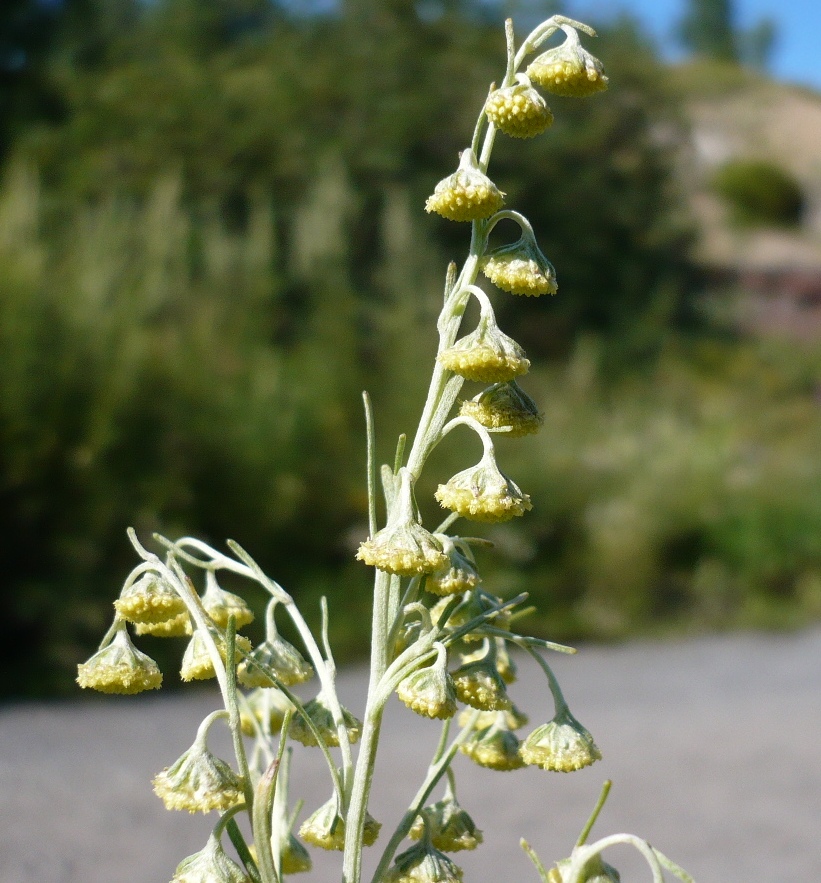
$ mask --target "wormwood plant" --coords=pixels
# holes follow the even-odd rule
[[[178,864],[172,883],[274,883],[312,867],[308,846],[340,851],[343,883],[361,883],[363,848],[381,844],[373,883],[451,883],[462,879],[462,871],[448,854],[480,846],[483,836],[457,798],[452,762],[458,751],[489,770],[508,771],[527,766],[565,773],[585,767],[602,757],[591,735],[571,712],[545,655],[573,649],[515,631],[527,596],[502,599],[484,584],[472,551],[484,541],[452,531],[458,520],[502,523],[531,509],[530,497],[497,466],[494,435],[521,436],[538,431],[542,419],[534,402],[517,383],[530,364],[522,348],[498,327],[490,298],[476,283],[480,273],[505,293],[536,297],[557,292],[556,276],[525,217],[504,206],[504,195],[486,175],[497,131],[516,138],[532,138],[548,128],[554,119],[538,87],[560,95],[587,96],[607,88],[601,63],[580,46],[578,32],[595,35],[588,26],[556,15],[537,27],[517,48],[511,22],[506,23],[507,65],[500,87],[492,87],[457,170],[437,184],[425,210],[472,225],[469,250],[461,269],[448,267],[442,310],[438,319],[439,346],[426,401],[410,448],[400,435],[393,464],[380,467],[384,520],[379,519],[372,410],[365,394],[368,463],[369,533],[356,556],[374,570],[370,679],[361,720],[341,704],[335,687],[336,668],[328,637],[328,604],[323,598],[321,634],[315,637],[291,595],[261,569],[241,545],[228,540],[229,555],[189,536],[173,542],[157,535],[164,559],[146,549],[132,531],[129,537],[141,560],[127,578],[115,604],[115,618],[97,653],[79,667],[79,685],[110,693],[131,694],[160,687],[163,676],[154,662],[134,646],[130,633],[189,638],[180,669],[184,682],[216,677],[224,707],[205,717],[188,751],[154,778],[154,790],[168,809],[220,814],[205,848]],[[394,694],[415,713],[441,722],[441,737],[425,776],[392,834],[379,838],[381,825],[367,812],[383,714]],[[607,793],[608,784],[570,856],[548,871],[527,844],[523,843],[544,883],[607,883],[620,877],[600,856],[613,843],[631,843],[643,854],[657,883],[666,869],[685,882],[692,878],[640,838],[621,833],[587,845],[586,838]],[[483,445],[482,459],[440,484],[434,497],[449,514],[433,531],[422,525],[414,490],[432,451],[459,427],[477,434]],[[554,716],[520,739],[517,733],[528,721],[507,693],[517,671],[510,650],[517,649],[542,669],[554,704]],[[311,747],[327,766],[330,797],[295,828],[298,811],[290,811],[292,741]],[[254,618],[244,598],[221,588],[216,575],[226,571],[252,582],[269,593],[263,642],[255,647],[238,632]],[[233,741],[236,769],[209,751],[209,731],[220,721],[227,722]],[[490,232],[504,218],[519,225],[519,239],[490,249]],[[277,615],[289,618],[302,642],[300,650],[278,634]],[[463,333],[464,310],[473,298],[480,309],[476,327]],[[524,64],[541,44],[561,29],[564,41]],[[484,388],[456,406],[465,381],[478,382]],[[294,688],[316,677],[319,686],[309,699]],[[240,864],[225,851],[224,834],[231,840]],[[431,802],[434,791],[441,784],[444,795]]]

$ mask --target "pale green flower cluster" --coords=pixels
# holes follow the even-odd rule
[[[205,718],[191,747],[153,779],[154,789],[168,809],[219,814],[204,849],[180,862],[171,883],[281,883],[283,876],[312,870],[310,847],[341,852],[341,879],[362,883],[362,849],[382,842],[372,883],[458,883],[465,875],[448,854],[480,847],[484,835],[457,799],[453,761],[460,753],[484,769],[507,772],[527,766],[566,772],[590,765],[602,756],[591,735],[572,715],[544,655],[573,650],[514,630],[527,595],[504,599],[485,586],[477,553],[490,543],[452,528],[460,519],[481,525],[521,517],[535,504],[498,466],[495,441],[501,435],[515,438],[537,432],[542,422],[537,405],[517,383],[531,367],[523,348],[499,328],[489,294],[476,283],[480,273],[501,292],[533,297],[557,292],[556,274],[524,216],[503,207],[505,196],[487,174],[496,132],[527,139],[546,131],[554,117],[536,86],[565,95],[588,95],[607,86],[600,63],[581,48],[577,32],[593,33],[585,25],[554,15],[517,44],[511,21],[506,24],[507,62],[500,86],[492,89],[455,171],[436,185],[424,208],[450,220],[470,223],[470,244],[462,268],[449,267],[437,328],[439,340],[427,395],[415,433],[399,437],[394,461],[377,469],[371,404],[366,394],[368,529],[356,557],[374,570],[373,618],[363,642],[371,647],[369,688],[361,710],[355,714],[340,703],[327,618],[345,599],[322,599],[320,628],[314,632],[294,599],[236,542],[224,553],[190,536],[173,541],[157,537],[162,556],[147,550],[131,530],[130,539],[140,559],[114,603],[114,620],[97,653],[78,667],[78,684],[104,692],[135,693],[161,686],[159,666],[134,646],[128,632],[189,640],[179,655],[182,681],[216,679],[223,708]],[[384,710],[395,697],[411,712],[442,726],[440,740],[420,787],[408,791],[409,805],[393,833],[385,838],[368,810]],[[433,497],[448,512],[440,524],[426,526],[416,496],[430,454],[459,427],[476,434],[484,446],[481,461],[439,481]],[[546,676],[550,718],[521,741],[517,733],[528,721],[513,701],[517,668],[513,653],[538,665]],[[331,796],[296,827],[302,804],[291,810],[290,761],[293,751],[307,752],[326,767]],[[584,847],[584,834],[569,860],[542,874],[544,881],[568,883],[614,878],[593,847]],[[230,731],[235,756],[231,762],[214,755],[206,745],[209,728],[223,718]],[[266,597],[264,625],[253,639],[237,633],[253,624],[254,612],[241,590]],[[522,232],[515,242],[490,243],[499,220],[514,221]],[[546,40],[561,30],[565,41],[523,66]],[[477,327],[462,329],[470,299],[479,303]],[[466,382],[482,385],[458,403]],[[429,803],[436,786],[445,783],[444,797]],[[222,838],[227,831],[236,855],[227,855]],[[280,634],[276,616],[288,629],[289,641]],[[217,580],[230,578],[230,593]]]

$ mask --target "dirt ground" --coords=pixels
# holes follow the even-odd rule
[[[746,635],[703,638],[672,643],[636,643],[610,648],[584,648],[575,656],[551,658],[573,712],[592,731],[605,757],[591,768],[567,775],[529,769],[502,774],[486,770],[459,756],[456,765],[459,798],[485,833],[485,845],[473,853],[458,853],[466,883],[538,880],[517,842],[524,835],[548,863],[567,855],[606,777],[615,782],[610,800],[594,832],[600,836],[624,830],[642,835],[690,871],[699,883],[782,883],[817,878],[821,852],[821,629],[789,635]],[[201,848],[215,818],[167,812],[151,791],[150,778],[189,747],[200,719],[217,705],[216,693],[209,689],[184,697],[158,696],[14,705],[0,709],[0,883],[168,883],[179,859]],[[388,827],[397,820],[417,786],[439,728],[393,702],[383,730],[384,748],[377,770],[371,812]],[[301,818],[331,795],[327,777],[313,750],[295,746],[292,793],[306,800]],[[536,725],[552,716],[543,676],[523,659],[511,695]],[[626,883],[650,881],[650,874],[621,846],[608,855]],[[342,699],[354,710],[361,708],[365,673],[354,669],[339,677]],[[339,853],[315,855],[314,872],[303,880],[339,881]],[[212,746],[229,756],[227,742],[216,737]]]

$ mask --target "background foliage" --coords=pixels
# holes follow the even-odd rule
[[[389,459],[399,431],[412,431],[434,354],[433,325],[447,261],[464,254],[466,228],[424,216],[422,205],[436,181],[453,169],[488,87],[504,65],[499,8],[463,0],[427,5],[423,16],[409,0],[349,0],[325,15],[257,0],[67,0],[62,5],[11,4],[0,15],[0,45],[19,48],[25,61],[4,80],[4,159],[0,209],[0,549],[6,604],[0,635],[5,650],[0,690],[14,696],[72,689],[73,666],[92,649],[110,618],[112,599],[132,563],[124,528],[240,541],[313,612],[320,594],[329,594],[340,656],[363,652],[358,624],[367,615],[369,574],[351,558],[367,522],[360,389],[368,387],[376,403],[379,455]],[[535,499],[529,518],[489,532],[498,547],[481,562],[493,591],[529,590],[540,608],[538,628],[556,638],[611,637],[684,623],[716,625],[786,622],[821,613],[819,416],[813,396],[814,356],[788,355],[705,325],[697,308],[698,276],[688,256],[693,233],[673,170],[682,117],[651,47],[629,22],[606,30],[592,49],[605,60],[614,87],[593,102],[551,101],[557,121],[545,138],[498,145],[493,178],[532,222],[559,274],[560,294],[546,303],[499,299],[499,319],[539,367],[525,385],[546,412],[545,431],[535,439],[502,444],[504,466]],[[442,480],[466,464],[463,451],[438,454]],[[175,660],[180,648],[157,644],[149,652]]]

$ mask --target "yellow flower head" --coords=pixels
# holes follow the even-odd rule
[[[527,139],[543,133],[553,122],[553,115],[542,96],[531,85],[528,79],[523,75],[517,75],[518,82],[513,85],[494,90],[487,99],[485,109],[488,119],[502,132],[512,137]]]
[[[198,628],[194,632],[186,648],[181,665],[180,676],[183,681],[203,680],[212,678],[216,676],[213,661],[209,651],[207,639],[202,630]],[[243,652],[250,652],[252,647],[250,640],[246,636],[236,635],[235,657],[234,662],[239,662]],[[213,635],[222,661],[226,663],[226,649],[224,639],[217,635]]]
[[[571,28],[566,28],[566,40],[560,45],[550,49],[536,58],[527,69],[526,73],[532,81],[553,94],[572,97],[586,97],[606,89],[608,84],[601,62],[581,46],[577,32]]]
[[[384,571],[402,576],[412,576],[434,572],[444,567],[449,562],[439,541],[418,522],[413,495],[412,477],[410,471],[403,467],[400,471],[400,490],[393,513],[386,526],[361,544],[356,557],[368,564]]]
[[[499,711],[511,708],[511,702],[507,694],[505,683],[498,671],[495,661],[495,646],[488,641],[486,649],[480,658],[463,664],[452,675],[455,690],[458,699],[474,708],[484,711]]]
[[[315,698],[306,703],[303,707],[304,712],[311,720],[322,737],[327,746],[339,746],[339,737],[332,712],[323,693],[320,692]],[[305,721],[302,714],[295,714],[289,731],[292,738],[307,746],[317,746],[318,742],[314,733]],[[351,744],[357,742],[361,734],[362,724],[350,711],[342,707],[343,722]]]
[[[242,597],[224,590],[218,585],[214,572],[209,569],[206,573],[206,588],[202,598],[202,603],[207,613],[219,628],[226,628],[231,615],[235,616],[236,628],[239,629],[253,621],[254,615]]]
[[[530,236],[522,236],[518,241],[491,250],[480,260],[480,267],[484,275],[501,290],[517,295],[536,297],[547,294],[555,294],[558,289],[555,270]]]
[[[162,800],[167,809],[206,813],[216,809],[221,812],[236,806],[244,800],[243,781],[226,762],[212,754],[207,747],[206,740],[207,731],[214,719],[225,713],[217,712],[203,721],[194,744],[173,764],[157,775],[152,782],[154,791]]]
[[[525,764],[519,753],[519,741],[516,736],[506,725],[505,712],[497,712],[496,720],[488,727],[474,731],[468,739],[460,746],[460,750],[478,765],[499,771],[509,771],[522,768]]]
[[[443,644],[436,644],[437,658],[432,665],[426,666],[417,670],[401,681],[396,691],[399,699],[413,711],[429,718],[447,719],[453,716],[457,710],[456,695],[453,682],[447,670],[447,655]]]
[[[535,729],[522,743],[519,751],[525,764],[538,766],[546,770],[569,772],[591,765],[602,756],[591,735],[573,716],[567,709],[563,709],[549,722]]]
[[[425,208],[427,212],[435,212],[450,220],[459,221],[474,221],[489,217],[501,208],[504,202],[504,195],[496,186],[479,168],[473,151],[469,149],[462,152],[458,170],[438,183],[433,193],[427,200]]]
[[[471,400],[461,403],[460,415],[470,417],[486,428],[492,431],[505,430],[508,437],[519,437],[537,432],[543,423],[543,418],[534,402],[521,388],[515,380],[494,384],[480,393]]]
[[[425,581],[424,586],[427,591],[440,596],[447,596],[459,593],[474,588],[481,583],[481,578],[476,568],[472,553],[469,546],[463,542],[442,534],[433,535],[439,540],[448,559],[448,563],[440,569],[428,575]]]
[[[498,469],[492,449],[488,448],[479,464],[456,474],[445,484],[438,487],[435,497],[442,507],[449,509],[468,519],[486,522],[503,522],[522,515],[532,508],[529,496],[521,491],[516,484]]]
[[[530,364],[522,347],[498,328],[491,308],[483,302],[482,311],[477,328],[438,355],[438,361],[446,368],[468,379],[485,383],[492,383],[510,380],[528,372]]]
[[[242,869],[232,860],[225,853],[216,837],[212,834],[205,848],[201,851],[185,858],[177,867],[173,877],[171,883],[251,883],[250,879]]]
[[[255,662],[271,669],[279,683],[289,686],[304,682],[310,679],[314,673],[313,668],[290,643],[279,637],[274,641],[266,640],[254,649],[246,660],[241,663],[238,672],[238,678],[241,684],[248,687],[274,687],[277,683],[270,677]]]
[[[107,646],[96,653],[87,661],[78,666],[77,683],[83,688],[90,688],[105,693],[123,694],[127,695],[160,688],[162,681],[162,675],[156,663],[148,656],[135,648],[123,624]]]
[[[345,837],[345,821],[338,811],[336,797],[333,796],[302,823],[299,830],[299,835],[308,843],[326,850],[343,850]],[[369,846],[375,843],[382,825],[366,812],[363,836],[364,845]]]
[[[113,604],[119,616],[130,622],[152,624],[164,623],[178,616],[186,613],[186,605],[173,586],[157,574],[148,572],[122,590],[119,598]]]
[[[437,849],[428,841],[424,840],[396,857],[394,864],[382,879],[382,883],[460,883],[463,877],[462,869],[443,853]]]
[[[448,791],[443,799],[423,809],[414,822],[409,832],[410,839],[420,840],[424,835],[426,826],[433,846],[444,852],[452,852],[474,849],[483,842],[483,835],[467,812],[461,807],[449,787]]]

